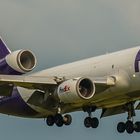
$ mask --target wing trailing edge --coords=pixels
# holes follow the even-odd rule
[[[107,108],[103,109],[102,112],[100,119],[101,118],[106,117],[114,115],[121,114],[126,112],[126,108],[125,110],[124,106],[116,106],[118,107]]]

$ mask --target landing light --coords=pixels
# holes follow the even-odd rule
[[[134,73],[133,75],[134,79],[136,76]]]

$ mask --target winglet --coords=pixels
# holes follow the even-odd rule
[[[4,42],[0,36],[0,59],[4,58],[4,57],[10,53],[11,53],[11,52]]]

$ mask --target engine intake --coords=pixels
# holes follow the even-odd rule
[[[95,85],[90,79],[86,78],[74,78],[76,79],[71,79],[64,82],[60,84],[57,90],[57,93],[60,100],[65,103],[69,103],[82,102],[90,99],[94,96],[95,92]]]
[[[81,79],[77,82],[79,82],[77,86],[78,88],[78,93],[81,98],[86,99],[90,99],[95,89],[94,85],[91,80],[90,80],[86,78],[85,79]]]
[[[31,51],[27,50],[20,50],[13,52],[10,54],[5,57],[7,58],[5,58],[8,65],[15,70],[22,73],[26,73],[31,71],[35,68],[37,61],[35,56]]]
[[[36,59],[32,52],[28,51],[21,51],[18,55],[17,61],[19,65],[19,66],[23,71],[27,72],[32,71],[36,64]]]

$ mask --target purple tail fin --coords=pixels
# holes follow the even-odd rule
[[[7,46],[6,45],[0,37],[0,59],[4,58],[4,57],[10,53],[11,53],[11,52]]]

